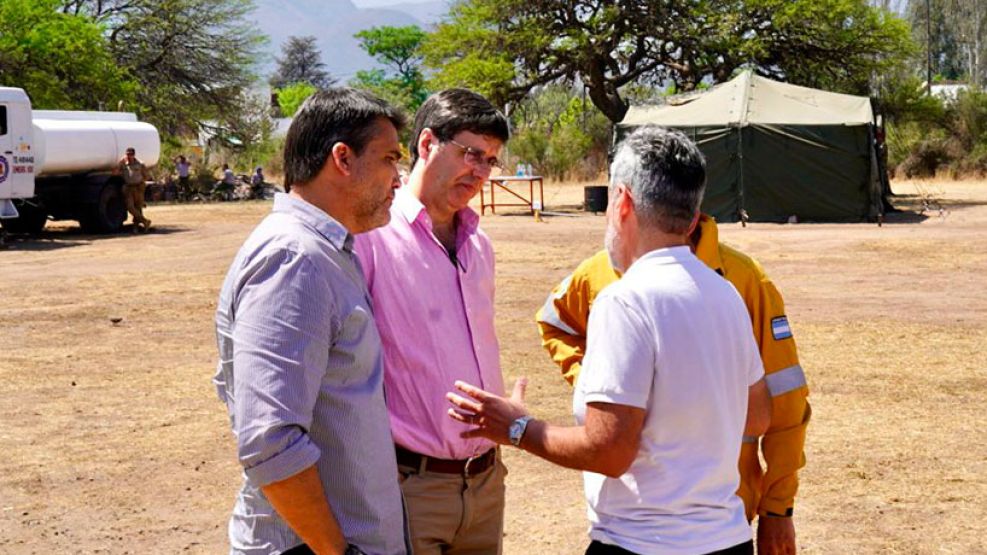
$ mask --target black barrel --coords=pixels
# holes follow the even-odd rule
[[[608,186],[604,185],[600,186],[584,186],[584,206],[586,211],[593,212],[605,212],[608,205]]]

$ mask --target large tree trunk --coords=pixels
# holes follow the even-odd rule
[[[601,84],[591,83],[587,83],[589,95],[595,106],[614,124],[618,123],[622,121],[628,109],[627,103],[621,98],[616,90],[611,90],[607,83]]]

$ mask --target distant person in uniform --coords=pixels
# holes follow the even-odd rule
[[[137,233],[142,227],[145,232],[151,228],[151,220],[143,216],[144,199],[146,183],[151,178],[144,163],[136,158],[136,152],[134,147],[128,147],[125,152],[125,156],[119,161],[118,172],[123,178],[124,184],[122,189],[127,210],[132,215],[133,232]]]

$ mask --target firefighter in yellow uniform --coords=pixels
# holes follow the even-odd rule
[[[758,554],[795,553],[795,533],[791,517],[798,484],[797,472],[805,463],[803,451],[806,429],[811,413],[807,400],[808,390],[805,376],[799,363],[796,346],[785,313],[782,297],[756,261],[735,249],[719,243],[716,222],[704,213],[691,238],[693,250],[698,258],[733,284],[743,299],[751,316],[753,331],[763,361],[766,381],[772,396],[772,420],[769,429],[760,441],[760,449],[767,466],[763,470],[758,457],[758,437],[745,437],[739,461],[741,484],[737,494],[744,500],[748,521],[758,516]],[[554,289],[536,316],[544,346],[561,369],[565,379],[573,386],[578,376],[586,345],[586,333],[590,309],[595,298],[605,287],[619,278],[604,249],[583,262]]]

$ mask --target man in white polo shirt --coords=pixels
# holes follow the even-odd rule
[[[586,355],[573,402],[577,427],[555,426],[529,416],[523,404],[524,379],[520,380],[511,399],[502,398],[460,381],[455,385],[465,396],[450,392],[450,416],[472,427],[463,433],[514,445],[562,466],[583,470],[592,541],[586,554],[750,554],[754,548],[741,499],[735,495],[739,481],[737,462],[743,435],[762,435],[770,420],[770,402],[747,310],[734,287],[691,254],[687,237],[697,221],[705,182],[705,163],[697,148],[681,133],[650,126],[635,131],[619,146],[612,167],[606,246],[614,265],[625,276],[598,295],[590,315]]]

